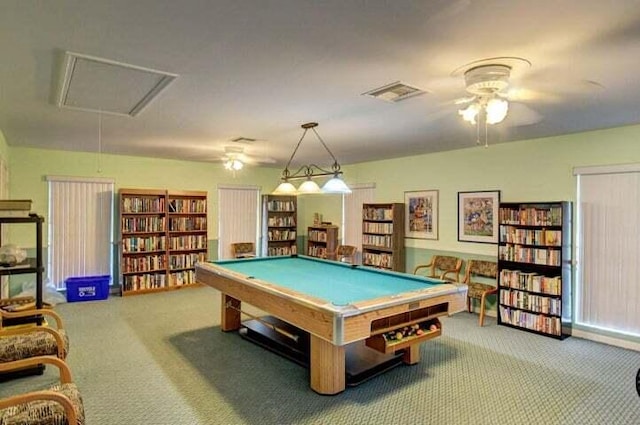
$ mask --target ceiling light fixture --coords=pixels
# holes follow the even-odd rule
[[[469,69],[464,73],[467,92],[473,94],[472,102],[467,108],[459,110],[459,114],[466,121],[476,126],[477,132],[477,143],[480,144],[480,128],[484,125],[485,133],[485,142],[484,146],[488,148],[487,127],[488,124],[497,124],[501,122],[506,118],[509,108],[509,104],[507,100],[501,97],[500,92],[508,87],[511,67],[499,64],[490,64],[477,66]]]
[[[319,124],[314,122],[310,122],[301,125],[304,131],[284,169],[281,178],[282,182],[272,193],[276,195],[290,195],[307,194],[330,193],[336,193],[340,194],[351,193],[350,189],[340,177],[343,173],[340,165],[335,157],[315,129]],[[302,165],[294,174],[290,172],[289,167],[309,129],[311,129],[325,149],[334,161],[329,169],[322,168],[315,164]],[[328,176],[333,176],[323,185],[322,190],[313,179]],[[289,180],[306,179],[297,190]]]
[[[242,161],[238,159],[232,158],[230,158],[224,161],[224,165],[225,169],[234,171],[238,171],[242,169],[244,165]]]

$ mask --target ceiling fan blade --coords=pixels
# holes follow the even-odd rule
[[[515,127],[520,126],[532,125],[542,121],[543,117],[539,112],[522,103],[516,102],[509,103],[509,109],[507,117],[504,122],[505,126]]]

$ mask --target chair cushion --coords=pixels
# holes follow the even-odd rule
[[[468,283],[468,297],[473,298],[481,298],[483,293],[489,291],[496,290],[495,286],[489,284],[474,282]]]
[[[5,408],[0,410],[0,425],[64,425],[68,424],[63,406],[56,402],[47,400],[35,401]],[[80,394],[75,384],[69,383],[67,384],[62,384],[51,387],[50,390],[58,392],[65,395],[71,400],[77,415],[79,424],[85,424],[83,402]]]
[[[47,332],[31,332],[23,334],[0,337],[0,362],[8,362],[36,356],[50,355],[57,356],[57,345],[55,337]],[[61,328],[58,332],[64,340],[63,355],[62,359],[66,358],[69,347],[69,340],[65,331]]]

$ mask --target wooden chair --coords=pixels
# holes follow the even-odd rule
[[[355,261],[355,256],[357,251],[357,247],[349,245],[338,245],[338,246],[335,252],[328,252],[327,255],[328,258],[335,258],[336,261],[349,263],[354,265]]]
[[[77,387],[73,382],[70,370],[65,362],[55,356],[40,356],[0,364],[0,372],[10,372],[36,366],[40,364],[48,364],[58,367],[60,375],[60,383],[46,390],[36,390],[2,399],[0,399],[0,423],[31,424],[43,425],[47,424],[56,425],[60,424],[79,425],[84,424],[84,410],[82,398]]]
[[[459,282],[460,278],[460,272],[462,267],[463,261],[462,259],[454,256],[449,256],[435,255],[428,264],[420,265],[416,266],[414,270],[414,274],[418,274],[419,269],[430,269],[427,277],[435,278],[448,281]]]
[[[0,364],[37,356],[55,356],[61,359],[65,359],[69,349],[69,340],[63,325],[62,318],[52,310],[46,309],[37,309],[9,312],[0,309]],[[3,327],[3,320],[8,319],[14,319],[30,317],[37,315],[53,319],[55,327],[51,323],[46,326],[26,325]]]
[[[466,269],[465,277],[463,282],[468,285],[468,290],[467,307],[469,312],[471,312],[471,299],[480,299],[480,311],[479,324],[483,327],[485,310],[485,302],[487,296],[497,294],[497,262],[493,261],[473,260],[469,260]],[[491,284],[486,281],[490,279],[494,280],[495,284]],[[477,281],[476,278],[481,278],[485,281]]]
[[[242,242],[238,243],[231,243],[232,254],[234,258],[250,258],[256,256],[255,244],[252,242]]]

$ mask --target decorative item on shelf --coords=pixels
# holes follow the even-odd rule
[[[282,182],[271,194],[280,195],[315,194],[324,193],[335,193],[339,194],[352,193],[349,188],[340,177],[343,173],[340,165],[335,157],[315,129],[319,124],[313,122],[302,124],[304,131],[282,173]],[[309,129],[313,131],[320,142],[334,161],[330,169],[322,168],[315,164],[309,164],[303,165],[294,173],[290,172],[289,167]],[[328,176],[333,176],[323,185],[322,190],[313,179]],[[307,179],[297,189],[289,180]]]

